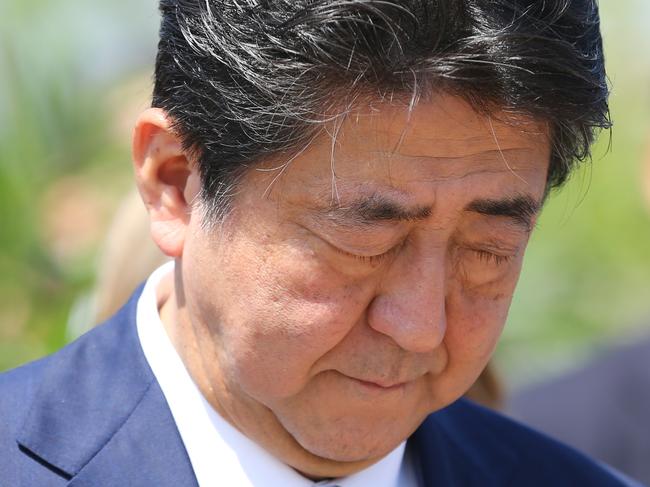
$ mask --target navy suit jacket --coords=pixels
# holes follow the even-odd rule
[[[189,459],[163,394],[144,357],[137,334],[135,316],[138,292],[116,316],[52,356],[0,375],[0,487],[90,486],[94,487],[131,486],[179,487],[197,485]],[[429,416],[407,442],[409,454],[414,455],[421,486],[527,486],[587,486],[596,487],[637,485],[594,463],[575,451],[495,413],[462,400]]]

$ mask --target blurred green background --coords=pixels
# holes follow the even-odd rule
[[[148,105],[158,24],[157,1],[3,0],[0,4],[0,371],[59,349],[75,335],[68,324],[73,306],[92,288],[97,256],[113,211],[132,186],[129,149],[130,130],[137,113]],[[584,167],[561,192],[555,194],[546,208],[531,243],[506,330],[496,356],[498,369],[510,384],[518,384],[542,378],[576,365],[604,346],[632,340],[650,330],[650,205],[643,200],[641,163],[650,156],[650,1],[646,0],[600,0],[609,73],[612,84],[611,108],[615,124],[610,151],[608,133],[597,143],[593,164]]]

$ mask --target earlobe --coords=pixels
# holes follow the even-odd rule
[[[169,119],[163,110],[152,108],[143,112],[137,120],[133,135],[133,157],[136,181],[137,185],[150,217],[152,238],[166,255],[176,258],[182,255],[186,233],[192,211],[191,203],[198,189],[198,175],[196,169],[186,156],[180,139],[174,132]]]

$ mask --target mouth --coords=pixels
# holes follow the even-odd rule
[[[360,379],[355,377],[347,376],[346,377],[360,386],[365,390],[375,392],[400,392],[404,390],[409,382],[387,382],[368,380]]]

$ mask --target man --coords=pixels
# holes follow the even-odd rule
[[[133,141],[136,181],[149,213],[153,240],[175,263],[157,270],[116,317],[52,357],[6,374],[2,379],[0,468],[10,485],[191,485],[353,486],[522,485],[632,485],[627,480],[571,450],[492,413],[458,399],[484,368],[501,331],[519,272],[526,243],[548,190],[564,182],[574,161],[587,157],[596,127],[607,127],[607,95],[596,4],[591,1],[291,1],[161,1],[162,21],[153,103],[137,120]]]

